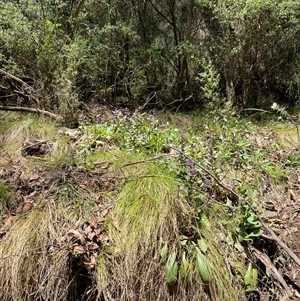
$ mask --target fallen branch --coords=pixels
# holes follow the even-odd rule
[[[31,88],[29,85],[19,78],[13,75],[2,69],[0,69],[0,72],[10,78],[20,83],[25,86],[27,86]]]
[[[275,241],[278,245],[280,245],[293,260],[300,266],[300,260],[298,256],[283,242],[281,241],[273,231],[273,230],[265,226],[264,222],[263,224],[262,222],[260,218],[259,218],[261,223],[262,223],[264,228],[270,235],[271,236],[263,234],[261,236],[267,239]]]
[[[0,106],[0,110],[5,111],[16,111],[34,113],[41,114],[49,117],[58,121],[62,121],[62,117],[59,115],[43,110],[32,108],[24,107],[6,106]]]
[[[30,98],[36,102],[37,103],[39,103],[39,100],[34,97],[31,92],[33,89],[33,88],[21,79],[10,73],[2,69],[0,69],[0,73],[1,73],[10,78],[18,82],[24,87],[24,91],[28,90],[26,91],[30,94],[29,95],[25,95],[25,93],[21,91],[15,90],[14,91],[14,92]]]
[[[270,260],[270,258],[265,254],[260,251],[254,247],[252,246],[250,246],[250,250],[252,250],[252,251],[261,262],[265,265],[266,269],[266,273],[268,277],[273,277],[281,284],[289,298],[292,297],[292,294],[286,282],[279,271],[278,270]]]

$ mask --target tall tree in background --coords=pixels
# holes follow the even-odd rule
[[[208,12],[206,23],[209,29],[210,56],[222,77],[224,90],[228,98],[232,98],[236,104],[243,107],[256,105],[262,106],[275,100],[277,101],[294,102],[299,96],[299,51],[300,5],[299,1],[290,0],[286,1],[272,0],[265,1],[245,0],[233,1],[227,0],[225,1],[202,1]]]

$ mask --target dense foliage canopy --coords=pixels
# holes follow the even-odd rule
[[[0,0],[0,88],[1,98],[9,103],[28,104],[36,108],[53,110],[71,119],[75,117],[79,102],[93,100],[98,102],[130,106],[207,105],[217,106],[228,100],[239,107],[263,107],[275,101],[281,101],[289,104],[298,101],[300,93],[299,60],[300,28],[300,4],[298,0],[212,0],[137,0],[126,1],[114,0],[74,0],[70,1],[54,0]]]

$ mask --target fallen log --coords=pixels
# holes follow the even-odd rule
[[[0,110],[5,111],[14,111],[25,112],[41,114],[49,117],[58,121],[62,121],[62,117],[59,115],[52,113],[48,111],[32,108],[27,107],[9,106],[0,106]]]

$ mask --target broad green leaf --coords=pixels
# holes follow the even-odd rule
[[[260,229],[253,229],[252,232],[247,235],[242,239],[247,240],[253,240],[251,239],[256,238],[262,235],[263,233],[264,232]]]
[[[198,245],[201,251],[204,253],[207,251],[208,247],[208,245],[206,241],[202,238],[198,240]]]
[[[169,256],[165,266],[165,272],[166,280],[168,284],[174,284],[177,280],[178,268],[178,264],[176,260],[176,253],[173,253],[169,255]]]
[[[209,263],[205,255],[197,248],[196,263],[196,267],[204,283],[209,283],[211,279],[211,275],[209,265]]]
[[[160,256],[163,258],[165,258],[167,254],[168,248],[168,244],[166,241],[164,245],[161,249],[160,252]]]
[[[236,242],[234,245],[234,246],[240,253],[244,252],[244,248],[241,244],[240,242]]]
[[[255,289],[257,284],[258,272],[256,268],[252,268],[252,263],[250,263],[248,268],[244,277],[245,285],[246,292],[250,292],[254,290]]]

